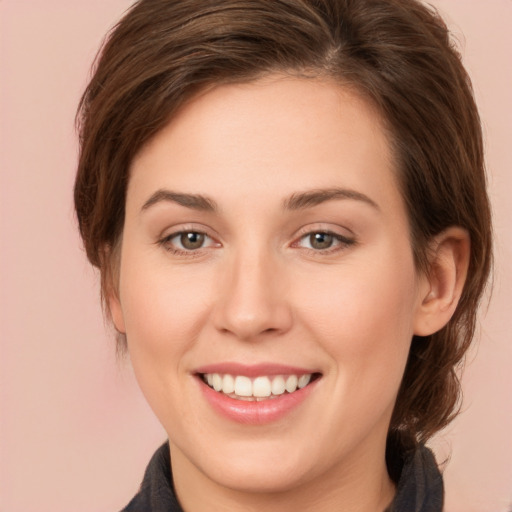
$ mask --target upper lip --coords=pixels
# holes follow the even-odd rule
[[[306,374],[320,373],[317,369],[307,368],[303,368],[295,366],[271,363],[261,363],[251,365],[233,362],[222,362],[205,365],[197,368],[193,373],[200,374],[211,374],[213,373],[222,374],[241,375],[251,377],[281,375],[296,375],[298,376]]]

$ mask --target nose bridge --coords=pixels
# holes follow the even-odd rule
[[[277,333],[286,331],[291,325],[291,314],[286,295],[286,278],[283,271],[283,264],[273,252],[267,248],[251,244],[233,253],[226,263],[223,274],[223,280],[216,309],[216,318],[217,328],[225,332],[230,332],[241,339],[252,339],[264,333]]]

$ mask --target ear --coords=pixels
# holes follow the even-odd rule
[[[122,334],[126,334],[123,311],[121,305],[117,290],[112,290],[108,292],[107,301],[108,306],[111,318],[117,331]]]
[[[459,227],[450,227],[438,235],[432,240],[429,252],[429,268],[427,274],[422,276],[422,282],[420,286],[420,303],[416,312],[414,324],[414,334],[421,336],[428,336],[438,331],[446,325],[454,313],[462,293],[468,270],[470,253],[470,238],[467,231]]]
[[[122,334],[126,334],[124,319],[121,303],[119,296],[120,255],[120,240],[113,248],[107,246],[103,248],[102,257],[102,285],[103,293],[108,312],[116,330]]]

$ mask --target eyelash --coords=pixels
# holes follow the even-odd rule
[[[333,245],[324,249],[317,249],[310,247],[304,247],[305,250],[314,255],[327,255],[336,253],[356,244],[356,240],[353,238],[349,238],[338,233],[328,230],[323,230],[311,230],[301,235],[299,239],[291,245],[294,247],[298,247],[301,241],[309,239],[310,241],[312,236],[320,235],[332,237]]]
[[[196,257],[201,255],[202,250],[214,245],[220,246],[219,242],[215,242],[213,238],[203,231],[191,229],[185,229],[169,234],[158,241],[158,244],[164,247],[164,249],[172,253],[173,255],[189,257]],[[204,237],[205,240],[210,240],[210,245],[206,246],[202,245],[196,249],[177,248],[172,242],[173,239],[180,238],[184,235],[198,235]]]
[[[213,238],[203,231],[190,229],[190,230],[185,229],[170,234],[160,239],[157,243],[173,254],[178,256],[193,257],[201,256],[203,249],[207,249],[211,247],[219,247],[220,243],[216,242]],[[321,235],[331,237],[334,244],[324,249],[317,249],[310,247],[303,247],[304,250],[313,255],[324,255],[336,253],[356,244],[358,242],[353,238],[349,238],[332,231],[326,230],[310,230],[302,234],[296,241],[291,244],[291,247],[300,247],[301,242],[308,239],[311,241],[311,236]],[[195,249],[178,248],[171,241],[184,235],[198,235],[206,240],[210,241],[208,246],[202,245]]]

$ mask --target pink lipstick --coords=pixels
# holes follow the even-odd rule
[[[205,399],[216,412],[233,421],[244,424],[259,425],[277,421],[301,405],[315,388],[321,374],[315,370],[275,364],[244,365],[236,363],[227,362],[199,367],[195,373],[201,390]]]

